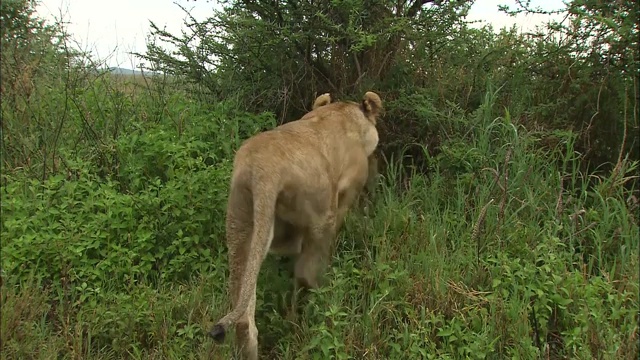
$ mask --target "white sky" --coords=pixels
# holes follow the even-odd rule
[[[39,16],[48,20],[61,19],[67,24],[66,28],[82,50],[91,51],[97,59],[106,60],[107,66],[117,66],[125,68],[135,68],[141,61],[128,53],[133,51],[143,53],[146,49],[146,38],[150,31],[149,19],[154,21],[161,29],[164,25],[170,33],[176,34],[180,32],[185,14],[176,4],[180,4],[190,11],[196,19],[202,20],[211,14],[211,10],[218,6],[217,1],[157,0],[41,0],[36,10]],[[516,0],[476,0],[468,16],[467,20],[482,20],[493,24],[495,29],[515,24],[523,30],[530,30],[545,21],[547,17],[537,15],[521,16],[514,18],[498,11],[498,5],[514,5]],[[542,6],[546,10],[553,10],[565,7],[562,0],[532,0],[530,4]]]

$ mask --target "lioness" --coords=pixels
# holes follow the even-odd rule
[[[245,141],[236,153],[227,208],[226,228],[230,275],[229,285],[233,309],[214,326],[209,333],[217,342],[223,341],[228,327],[236,322],[236,347],[242,347],[245,358],[258,359],[258,332],[255,323],[256,287],[258,274],[264,259],[269,251],[297,256],[294,269],[295,285],[313,288],[318,286],[317,277],[328,258],[337,227],[336,219],[341,222],[354,197],[352,189],[358,194],[366,183],[368,171],[367,157],[373,153],[378,143],[378,134],[375,126],[377,117],[382,108],[382,103],[378,95],[368,91],[360,104],[349,102],[335,102],[317,107],[302,118],[256,135]],[[291,240],[280,235],[274,244],[274,233],[279,233],[283,226],[290,226],[301,232]]]
[[[338,214],[336,217],[336,232],[339,232],[347,212],[352,208],[354,204],[365,189],[368,194],[373,191],[378,173],[377,159],[375,154],[370,154],[367,159],[367,167],[363,166],[365,160],[360,156],[355,153],[344,166],[352,171],[346,174],[344,181],[345,186],[340,192],[338,198]],[[300,248],[304,234],[304,229],[300,229],[284,221],[276,216],[274,229],[274,234],[269,253],[285,256],[297,255],[300,251]],[[312,110],[331,103],[332,99],[328,92],[317,97],[312,105]],[[300,119],[317,119],[317,113],[311,112]],[[294,303],[295,301],[295,291],[294,293]]]

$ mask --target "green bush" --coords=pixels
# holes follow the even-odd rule
[[[114,148],[120,163],[115,173],[106,180],[95,174],[90,163],[67,159],[68,171],[73,176],[53,175],[43,182],[8,176],[2,202],[3,268],[7,273],[22,277],[37,268],[38,278],[58,282],[62,279],[73,284],[113,282],[125,284],[146,279],[183,280],[196,271],[205,271],[211,268],[211,249],[221,247],[227,188],[232,162],[232,153],[240,139],[268,125],[272,117],[242,115],[230,122],[222,113],[211,116],[197,115],[190,119],[188,130],[179,135],[169,126],[161,126],[120,136]],[[227,135],[236,131],[237,143]]]

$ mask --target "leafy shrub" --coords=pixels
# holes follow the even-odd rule
[[[226,183],[230,169],[229,161],[205,166],[203,159],[192,159],[187,146],[180,152],[174,153],[172,159],[178,165],[164,183],[157,178],[135,178],[142,185],[135,193],[121,193],[119,182],[112,180],[103,181],[86,169],[86,164],[79,164],[77,180],[69,181],[60,175],[50,177],[44,182],[32,181],[25,183],[11,178],[2,196],[3,223],[2,227],[3,269],[11,276],[23,277],[35,271],[38,278],[56,283],[77,284],[84,282],[99,284],[112,282],[125,285],[145,279],[163,278],[176,280],[188,278],[192,272],[211,269],[211,251],[222,244],[224,209],[226,202]]]
[[[175,96],[166,95],[167,118],[160,123],[130,122],[125,129],[131,129],[111,141],[112,146],[99,153],[60,150],[60,155],[65,163],[66,174],[57,174],[43,180],[29,180],[19,173],[5,176],[2,209],[3,268],[7,273],[21,278],[36,269],[37,277],[55,283],[72,284],[113,282],[123,284],[159,278],[170,280],[187,279],[191,273],[212,269],[211,250],[221,248],[224,231],[223,223],[227,188],[234,152],[242,140],[262,129],[272,127],[275,122],[272,114],[250,115],[227,103],[204,105]],[[132,115],[142,103],[125,103],[103,104],[105,109],[124,107]],[[89,106],[96,106],[96,93],[90,91],[82,100]],[[100,165],[105,155],[111,157],[106,168]],[[101,131],[100,123],[94,122],[92,131]],[[99,138],[109,140],[102,134]]]

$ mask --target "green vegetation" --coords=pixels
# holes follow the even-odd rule
[[[94,59],[70,49],[64,28],[37,20],[30,0],[1,2],[2,179],[0,356],[4,359],[232,358],[232,339],[217,347],[204,333],[227,310],[224,223],[227,188],[235,149],[250,135],[296,118],[307,111],[316,94],[328,91],[342,99],[358,99],[369,88],[381,93],[387,110],[381,121],[380,157],[386,161],[375,193],[348,217],[324,286],[311,295],[302,315],[294,322],[287,307],[291,284],[288,261],[268,257],[259,278],[257,319],[262,357],[269,359],[418,359],[511,358],[638,359],[639,223],[638,23],[638,2],[568,1],[569,20],[526,36],[511,30],[472,29],[462,21],[468,0],[443,4],[412,0],[399,8],[392,1],[230,1],[225,10],[200,23],[189,20],[191,32],[178,36],[156,29],[148,53],[142,55],[155,75],[130,77],[97,71]],[[179,45],[177,55],[163,49],[167,41]]]

